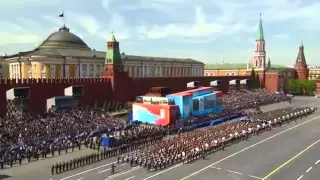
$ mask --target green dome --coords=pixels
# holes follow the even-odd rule
[[[53,33],[45,40],[43,42],[39,47],[41,49],[46,48],[55,49],[53,48],[64,49],[85,49],[90,50],[90,49],[84,41],[80,38],[74,34],[70,32],[70,29],[64,26],[63,27],[59,29],[59,31]]]

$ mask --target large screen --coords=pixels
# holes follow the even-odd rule
[[[83,86],[76,86],[74,87],[73,88],[73,95],[76,96],[82,96],[83,94]]]
[[[73,99],[71,98],[62,98],[60,99],[56,99],[56,108],[61,109],[68,109],[72,108],[73,103]]]
[[[14,91],[14,96],[17,98],[25,98],[29,97],[29,88],[15,88]]]

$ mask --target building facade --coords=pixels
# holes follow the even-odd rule
[[[84,41],[74,34],[70,32],[69,28],[64,26],[47,37],[39,47],[33,50],[25,52],[21,52],[13,55],[4,57],[5,60],[8,64],[9,74],[9,78],[47,78],[70,77],[100,77],[101,72],[103,72],[105,60],[111,52],[97,51],[88,47],[88,46]],[[128,55],[122,52],[119,56],[124,66],[124,70],[127,71],[130,77],[157,77],[180,76],[203,76],[204,69],[204,65],[202,62],[190,59],[155,57]]]
[[[316,80],[320,79],[320,67],[318,66],[313,66],[315,67],[311,67],[307,68],[309,69],[309,74],[308,79],[311,80]]]

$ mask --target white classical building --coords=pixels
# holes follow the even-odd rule
[[[74,34],[70,32],[69,28],[64,26],[57,31],[48,36],[36,49],[26,52],[22,52],[9,56],[4,57],[5,61],[9,63],[9,78],[45,78],[68,77],[99,77],[101,72],[104,70],[104,65],[106,57],[106,52],[102,51],[96,51],[88,47],[84,41]],[[202,62],[190,59],[155,57],[128,55],[122,52],[121,57],[125,69],[131,77],[154,77],[177,76],[203,76],[204,72],[204,65]]]

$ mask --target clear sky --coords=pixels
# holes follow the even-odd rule
[[[58,30],[63,24],[63,20],[57,16],[64,10],[66,24],[72,32],[78,35],[92,48],[98,50],[105,50],[107,40],[113,30],[120,43],[121,52],[138,55],[174,57],[189,57],[208,63],[219,62],[246,62],[251,58],[258,30],[259,14],[262,13],[263,23],[267,49],[267,58],[270,57],[273,64],[291,65],[297,56],[298,48],[302,39],[305,46],[305,53],[308,64],[320,64],[319,54],[320,46],[319,40],[320,28],[320,1],[314,0],[269,0],[265,1],[257,0],[94,0],[90,1],[86,0],[0,0],[0,53],[10,54],[33,49],[51,33]]]

